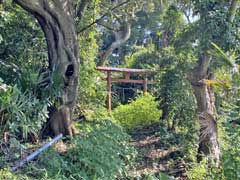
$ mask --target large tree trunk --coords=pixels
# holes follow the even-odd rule
[[[211,58],[207,53],[206,49],[200,58],[199,57],[199,62],[197,67],[193,70],[189,76],[189,79],[192,85],[193,89],[197,102],[197,109],[199,114],[200,132],[199,144],[198,153],[198,161],[200,161],[202,154],[206,155],[215,160],[218,165],[220,158],[220,149],[218,141],[217,123],[216,118],[215,102],[215,98],[214,93],[212,88],[206,80],[213,80],[213,72],[210,72],[209,67],[210,62]],[[232,24],[235,17],[239,2],[238,0],[231,0],[230,3],[227,21]]]
[[[204,155],[213,159],[218,163],[220,158],[220,149],[218,141],[217,123],[216,119],[215,100],[214,93],[212,87],[205,83],[205,80],[212,79],[212,75],[209,71],[209,65],[211,57],[205,53],[200,58],[198,66],[195,68],[189,76],[189,79],[192,85],[193,89],[197,102],[197,108],[200,127],[200,133],[198,153],[198,161],[202,160],[201,159],[202,155]]]
[[[41,27],[45,34],[48,49],[49,63],[49,69],[52,73],[54,83],[59,83],[59,84],[63,90],[62,95],[60,98],[60,106],[51,114],[50,121],[51,127],[55,134],[63,133],[65,135],[71,135],[75,132],[71,122],[72,111],[75,104],[77,94],[78,82],[79,66],[78,47],[77,38],[74,25],[73,12],[73,2],[70,0],[14,0],[16,3],[36,17]]]

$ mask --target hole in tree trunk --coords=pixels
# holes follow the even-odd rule
[[[74,67],[71,63],[70,66],[69,64],[65,73],[65,76],[69,77],[73,75],[74,73]]]

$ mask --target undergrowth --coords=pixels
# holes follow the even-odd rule
[[[28,164],[22,169],[21,169],[14,175],[7,170],[1,170],[0,179],[11,180],[15,178],[18,179],[53,180],[88,180],[92,179],[101,180],[111,180],[118,177],[123,178],[127,176],[127,171],[133,164],[136,153],[135,149],[128,144],[130,136],[119,126],[114,124],[108,120],[102,120],[104,121],[87,123],[81,125],[81,135],[74,137],[69,143],[67,152],[63,153],[58,153],[55,149],[51,148],[39,155],[39,157],[34,161]]]

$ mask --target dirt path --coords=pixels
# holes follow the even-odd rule
[[[161,137],[156,133],[159,128],[158,124],[146,127],[142,129],[137,130],[131,134],[132,138],[131,144],[135,146],[138,152],[137,165],[135,169],[130,172],[132,176],[137,177],[147,177],[147,175],[153,174],[157,177],[160,173],[164,173],[173,176],[177,179],[182,180],[186,180],[186,170],[185,166],[183,162],[176,159],[180,151],[178,147],[165,147],[161,142]]]

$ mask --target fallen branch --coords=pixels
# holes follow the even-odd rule
[[[49,142],[38,149],[24,159],[18,163],[18,164],[11,168],[11,172],[13,172],[17,170],[17,169],[21,167],[26,163],[32,160],[33,159],[39,154],[46,149],[52,145],[56,142],[63,137],[63,134],[60,134],[54,138]]]

